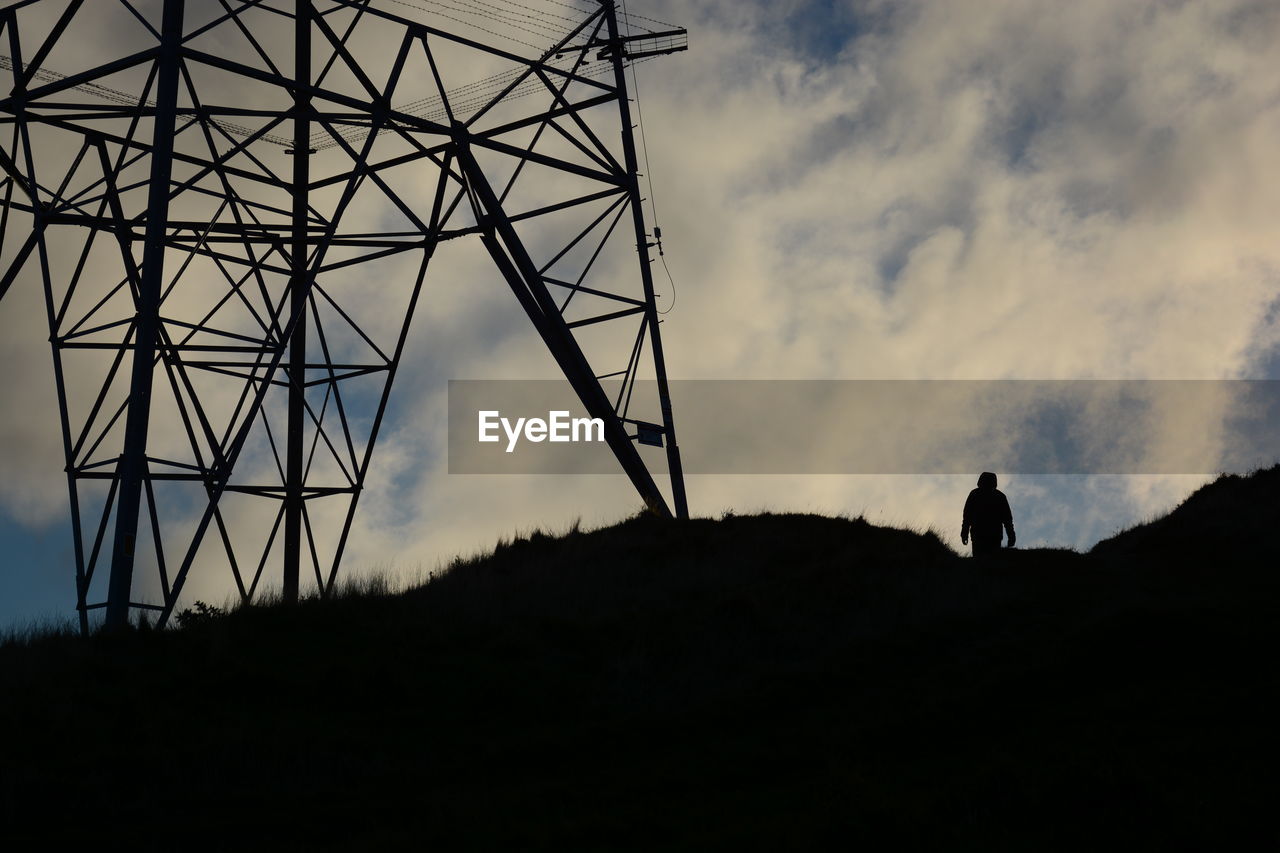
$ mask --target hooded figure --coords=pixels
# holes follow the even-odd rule
[[[974,556],[983,556],[998,552],[1001,546],[1002,528],[1007,531],[1008,547],[1013,547],[1016,539],[1010,506],[1004,493],[997,489],[997,476],[991,472],[984,472],[979,477],[977,487],[970,492],[964,507],[961,537],[962,544],[968,544],[970,532],[973,539],[972,551]]]

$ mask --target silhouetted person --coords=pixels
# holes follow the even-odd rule
[[[976,488],[970,492],[964,506],[961,539],[967,545],[971,534],[973,539],[972,552],[976,558],[998,553],[1001,547],[1002,530],[1007,531],[1008,547],[1013,547],[1016,541],[1010,506],[1004,493],[997,489],[997,476],[991,472],[984,472],[979,477]]]

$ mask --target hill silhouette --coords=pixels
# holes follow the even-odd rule
[[[1268,537],[1280,507],[1279,467],[1206,485],[1169,515],[1100,543],[1092,552],[1021,549],[984,562],[960,557],[932,534],[879,527],[862,520],[782,513],[669,523],[643,516],[597,531],[523,535],[405,594],[360,594],[288,608],[256,607],[225,615],[189,613],[181,630],[80,638],[54,636],[0,647],[0,721],[6,742],[0,778],[0,840],[98,839],[109,826],[140,845],[282,850],[415,848],[549,850],[829,849],[834,844],[973,850],[1070,850],[1121,845],[1146,849],[1218,849],[1280,840],[1271,812],[1275,796],[1276,544]]]
[[[1186,564],[1185,557],[1193,555],[1199,558],[1226,557],[1231,563],[1270,561],[1280,558],[1280,541],[1274,534],[1280,515],[1280,469],[1280,465],[1246,476],[1224,475],[1193,493],[1169,514],[1126,531],[1097,544],[1090,553],[1099,556],[1114,557],[1119,556]]]

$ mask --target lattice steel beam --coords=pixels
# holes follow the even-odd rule
[[[591,415],[605,419],[607,438],[624,471],[653,512],[688,515],[668,391],[625,71],[638,58],[684,49],[684,30],[624,16],[610,0],[579,4],[534,0],[516,7],[389,0],[165,0],[155,22],[127,0],[26,0],[0,11],[0,299],[19,281],[43,288],[52,349],[75,542],[78,608],[85,631],[91,610],[104,606],[110,627],[150,609],[167,621],[193,571],[228,570],[241,599],[253,600],[278,560],[284,597],[295,600],[308,573],[323,596],[333,589],[416,307],[438,246],[462,238],[478,238]],[[659,423],[671,479],[670,505],[627,426]],[[640,415],[629,391],[643,370],[657,377],[658,395]],[[463,67],[485,76],[452,87],[445,82]],[[600,381],[620,378],[624,392],[611,402]],[[86,48],[119,43],[115,58]]]

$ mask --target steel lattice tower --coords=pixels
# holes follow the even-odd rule
[[[148,609],[167,622],[192,571],[229,570],[241,598],[249,602],[278,565],[285,600],[296,600],[302,577],[313,577],[321,595],[332,591],[414,313],[434,255],[445,241],[477,238],[591,416],[606,420],[606,441],[647,505],[658,514],[687,516],[658,321],[626,73],[631,62],[685,48],[685,32],[675,27],[635,30],[611,0],[519,4],[382,0],[24,0],[0,9],[0,300],[15,282],[43,288],[61,416],[82,631],[93,608],[105,607],[108,628]],[[670,504],[636,446],[662,436],[671,478]],[[657,379],[658,396],[642,421],[629,392],[643,369]],[[545,36],[544,45],[506,49],[502,27]],[[606,378],[624,390],[607,396]]]

